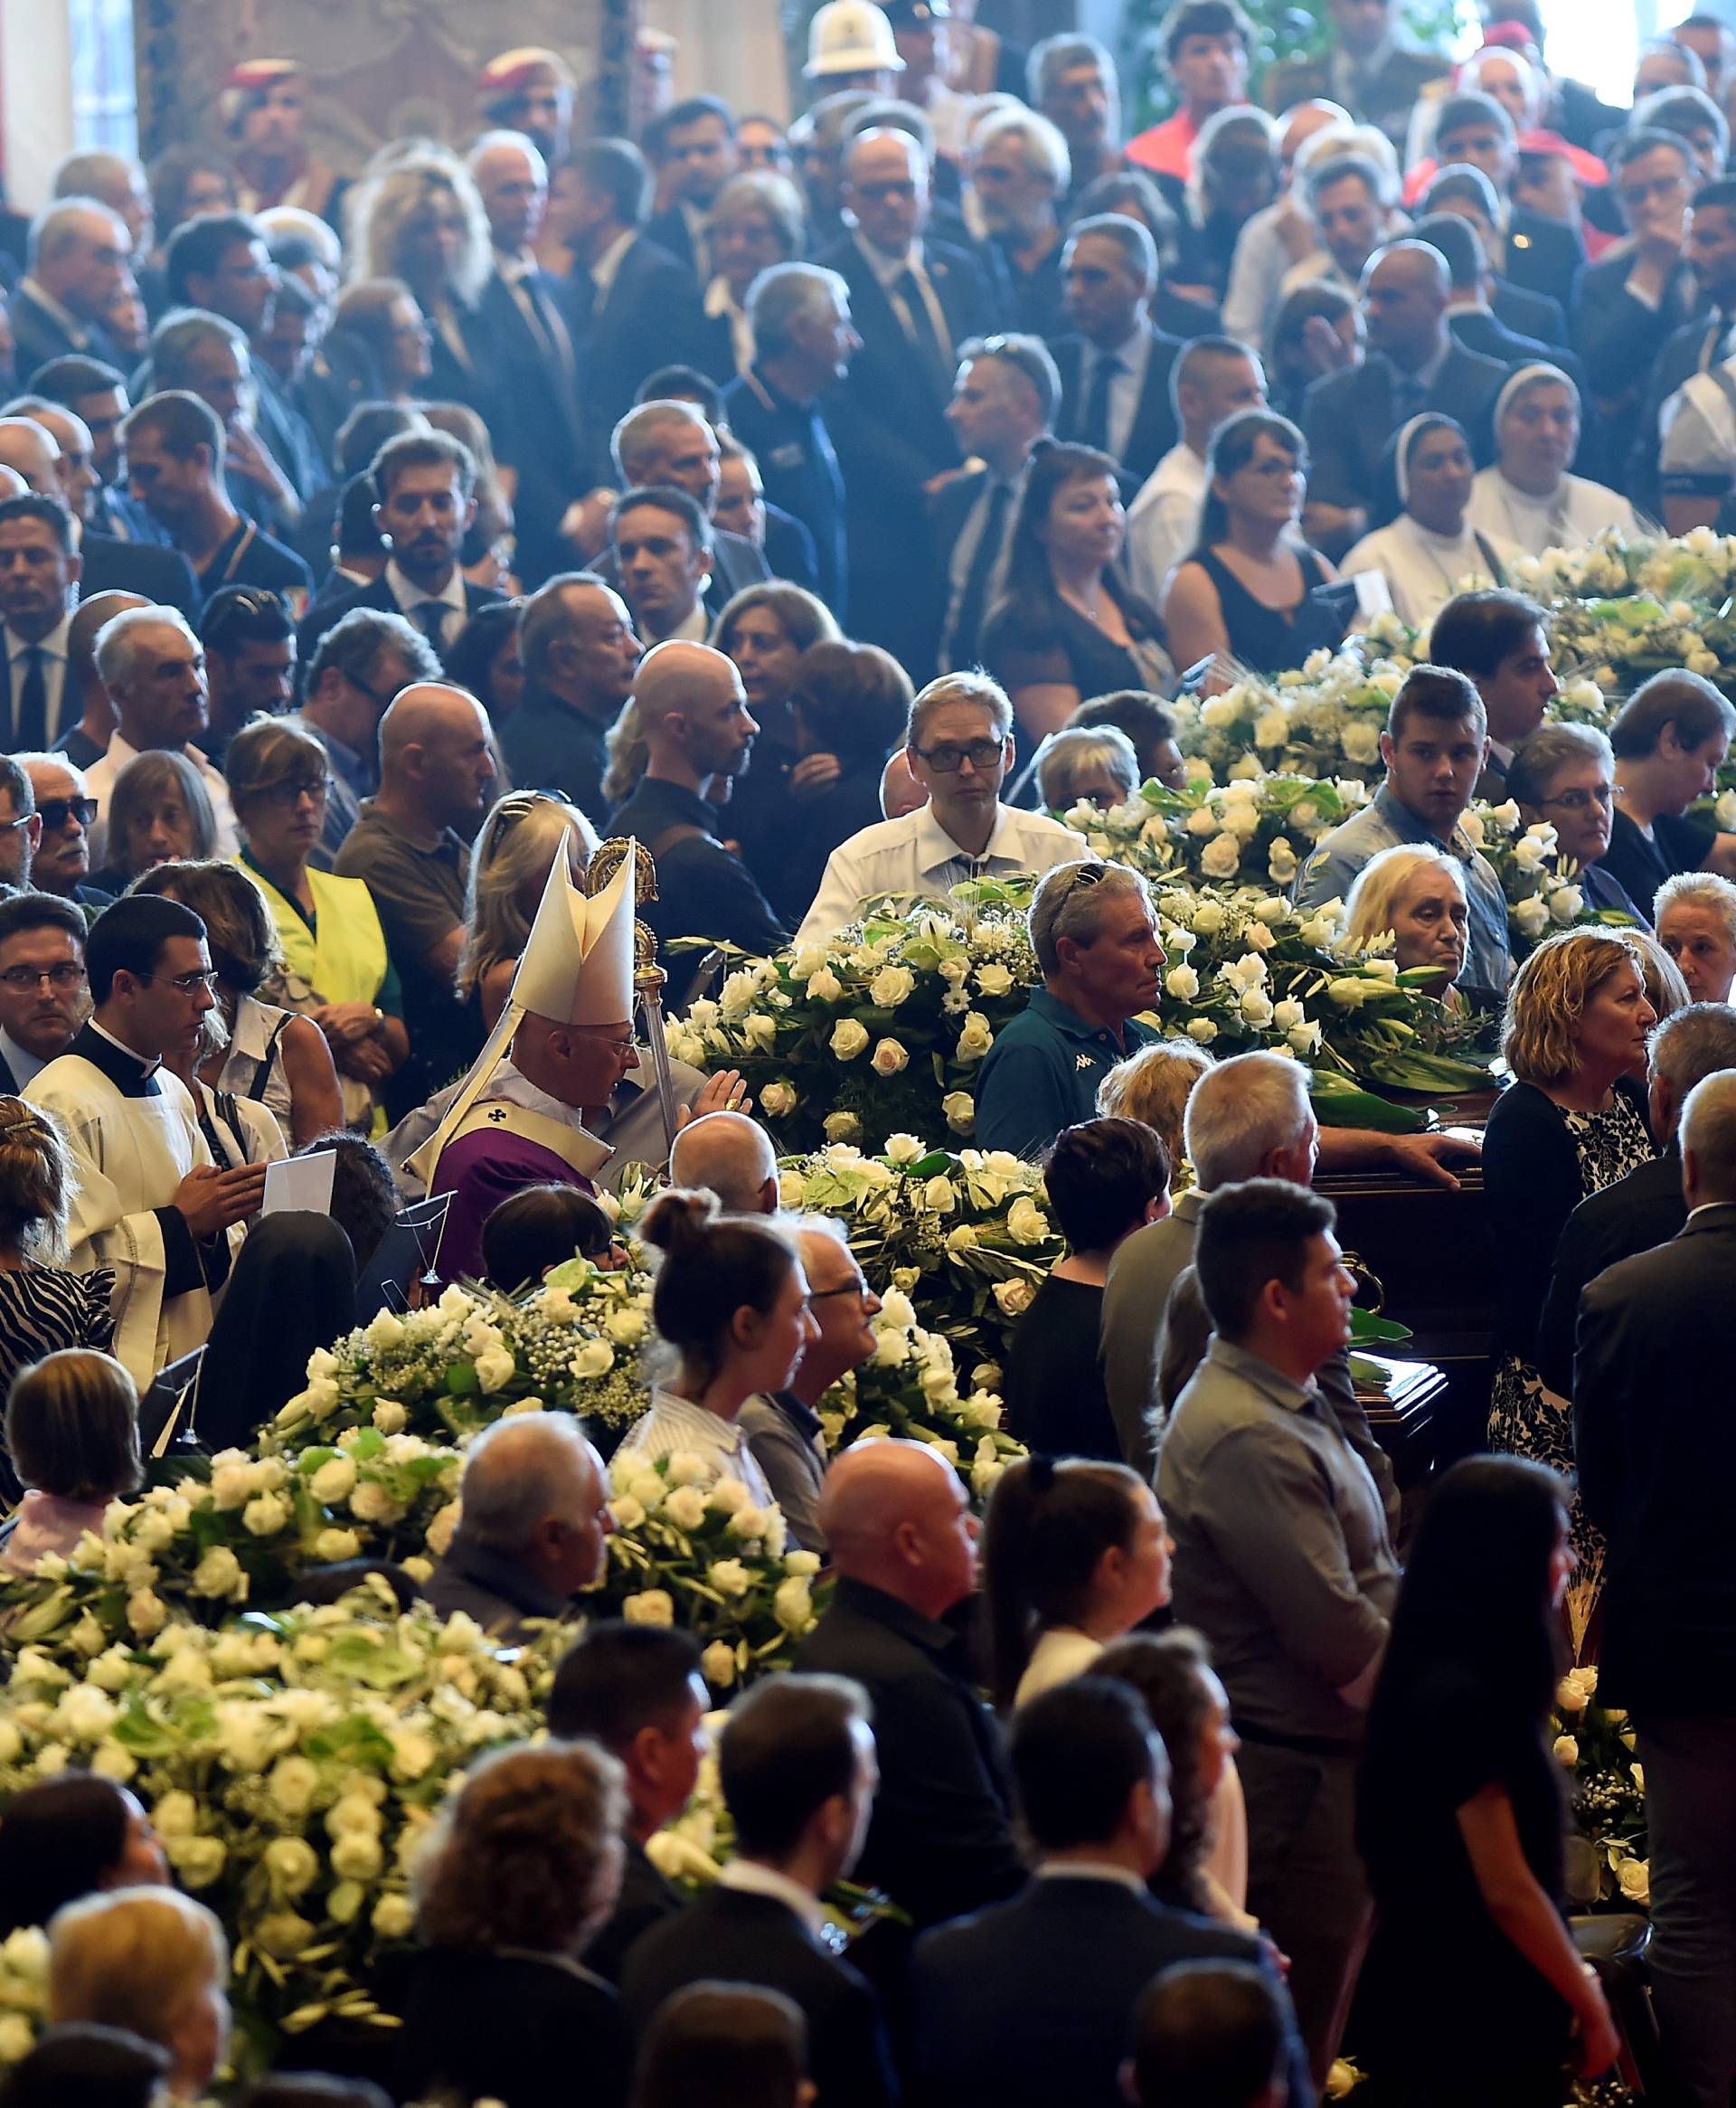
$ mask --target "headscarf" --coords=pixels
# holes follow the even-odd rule
[[[1553,382],[1566,388],[1572,399],[1577,411],[1582,415],[1582,403],[1579,388],[1571,376],[1556,365],[1544,362],[1534,362],[1517,368],[1508,376],[1496,396],[1493,416],[1493,427],[1498,448],[1499,433],[1502,421],[1519,393],[1526,387],[1541,381]]]
[[[1393,433],[1384,446],[1375,473],[1369,523],[1372,528],[1386,527],[1409,508],[1410,461],[1416,444],[1435,430],[1448,430],[1465,439],[1464,429],[1455,419],[1442,412],[1424,411],[1411,417]]]

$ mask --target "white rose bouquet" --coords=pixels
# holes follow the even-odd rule
[[[1510,945],[1515,959],[1524,957],[1542,937],[1557,929],[1583,925],[1630,927],[1628,919],[1616,911],[1590,909],[1577,880],[1578,866],[1559,852],[1555,827],[1544,822],[1524,827],[1518,807],[1510,799],[1497,808],[1478,800],[1465,814],[1463,825],[1500,879],[1507,902]]]
[[[1552,1740],[1557,1758],[1571,1773],[1570,1793],[1582,1838],[1578,1850],[1570,1855],[1569,1883],[1575,1906],[1629,1911],[1649,1903],[1648,1840],[1643,1772],[1636,1755],[1637,1737],[1627,1714],[1597,1702],[1598,1671],[1594,1665],[1570,1669],[1558,1688]]]
[[[1152,780],[1124,803],[1104,813],[1086,802],[1060,817],[1084,835],[1096,853],[1165,884],[1193,882],[1209,886],[1236,882],[1281,889],[1288,886],[1318,839],[1367,801],[1365,787],[1349,778],[1335,784],[1290,774],[1237,780],[1222,787],[1192,784],[1185,791],[1173,791]]]

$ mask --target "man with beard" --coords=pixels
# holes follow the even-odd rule
[[[786,932],[747,866],[714,836],[717,803],[748,764],[757,725],[749,712],[739,671],[725,655],[703,645],[672,640],[653,648],[640,663],[631,699],[650,757],[638,787],[612,817],[610,834],[634,837],[647,849],[656,865],[659,898],[646,906],[646,919],[662,944],[669,982],[664,999],[673,1010],[684,1000],[700,954],[668,952],[670,940],[688,936],[733,943],[753,955],[769,956],[787,941]]]

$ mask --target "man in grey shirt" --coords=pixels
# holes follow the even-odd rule
[[[1354,1836],[1355,1769],[1363,1721],[1383,1651],[1399,1576],[1381,1492],[1314,1379],[1347,1342],[1354,1282],[1342,1262],[1331,1204],[1292,1182],[1260,1177],[1214,1190],[1201,1206],[1194,1256],[1198,1286],[1214,1330],[1204,1359],[1180,1396],[1162,1442],[1157,1492],[1174,1542],[1175,1614],[1205,1634],[1243,1744],[1240,1762],[1249,1818],[1249,1906],[1291,1961],[1290,1990],[1317,2080],[1324,2082],[1338,2041],[1369,1930],[1370,1902]]]

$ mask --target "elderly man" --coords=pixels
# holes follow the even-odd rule
[[[649,757],[641,782],[611,818],[611,833],[632,836],[647,847],[657,867],[659,896],[646,916],[661,942],[688,935],[732,943],[758,956],[769,956],[786,941],[786,932],[746,865],[715,836],[718,816],[712,794],[721,795],[746,766],[758,727],[749,712],[740,673],[724,655],[699,643],[667,642],[647,652],[636,676],[633,701]],[[694,968],[691,959],[665,952],[672,980],[665,999],[675,1007],[684,996]]]
[[[164,1063],[192,1056],[215,1000],[204,924],[189,908],[159,896],[140,895],[118,902],[97,920],[86,950],[93,1015],[65,1049],[24,1088],[26,1098],[58,1120],[71,1151],[76,1174],[69,1234],[71,1265],[79,1272],[115,1270],[116,1355],[142,1393],[164,1364],[203,1343],[212,1325],[213,1295],[228,1279],[231,1258],[263,1197],[264,1164],[217,1170],[187,1091]]]
[[[1460,864],[1470,911],[1470,942],[1460,988],[1490,1006],[1503,999],[1512,970],[1505,896],[1491,865],[1473,846],[1459,822],[1489,753],[1486,714],[1481,696],[1467,676],[1436,666],[1412,666],[1392,704],[1380,748],[1387,776],[1368,806],[1323,837],[1294,883],[1297,905],[1307,911],[1347,896],[1355,876],[1378,851],[1399,843],[1423,843],[1442,847]]]
[[[1112,1066],[1159,1035],[1137,1018],[1158,998],[1165,958],[1147,888],[1139,875],[1121,865],[1089,861],[1055,865],[1040,881],[1029,912],[1029,930],[1043,983],[1031,993],[1024,1012],[999,1033],[979,1071],[976,1093],[977,1144],[1035,1158],[1065,1127],[1094,1118],[1098,1084]]]
[[[718,527],[715,519],[721,480],[721,460],[717,435],[703,412],[692,402],[658,398],[637,405],[616,427],[610,440],[611,458],[623,489],[668,486],[684,491],[697,503],[712,527],[712,567],[705,586],[706,606],[714,617],[738,591],[771,576],[764,553],[742,536]],[[605,558],[603,572],[610,584],[618,583]]]
[[[401,978],[411,1055],[389,1083],[389,1112],[408,1111],[468,1064],[478,1050],[481,1034],[473,1011],[458,1001],[452,983],[465,940],[465,900],[470,865],[470,844],[495,780],[488,722],[478,703],[465,691],[441,684],[420,683],[402,691],[387,709],[380,726],[381,786],[376,797],[362,804],[359,818],[335,862],[337,872],[367,884]]]
[[[39,213],[29,228],[25,275],[7,303],[21,377],[26,378],[50,359],[78,353],[117,365],[120,357],[104,325],[113,300],[130,284],[131,238],[120,215],[89,197],[58,200]]]
[[[52,750],[82,772],[102,757],[117,724],[117,712],[95,662],[95,644],[102,629],[116,615],[132,609],[162,605],[143,595],[118,591],[83,595],[68,628],[66,683],[70,710],[80,714],[57,740]],[[86,789],[80,778],[80,795]]]
[[[518,623],[524,685],[521,705],[506,720],[501,733],[504,755],[515,780],[559,790],[602,830],[609,816],[601,785],[608,768],[606,739],[627,701],[644,651],[625,603],[598,573],[567,572],[551,578],[525,602]]]
[[[601,1579],[613,1527],[602,1462],[571,1414],[539,1411],[496,1423],[476,1438],[467,1453],[460,1484],[462,1520],[427,1588],[428,1600],[443,1617],[467,1612],[500,1645],[519,1645],[530,1637],[529,1621],[576,1615],[575,1597]]]
[[[86,1004],[87,984],[84,962],[85,917],[72,903],[30,891],[0,902],[0,1088],[14,1095],[67,1049],[78,1031]]]
[[[1019,329],[1051,341],[1063,332],[1064,317],[1060,261],[1062,241],[1058,209],[1071,184],[1071,160],[1064,137],[1045,117],[1011,108],[981,121],[972,137],[968,162],[969,187],[987,234],[1002,251],[1014,289],[1013,320]]]
[[[316,738],[325,748],[331,769],[321,844],[327,855],[335,858],[359,818],[362,802],[376,793],[379,783],[379,728],[384,712],[397,694],[412,684],[439,682],[440,663],[424,636],[402,616],[367,609],[354,609],[322,637],[307,670],[303,707],[288,720]]]
[[[883,1889],[924,1928],[1014,1894],[1026,1877],[1012,1828],[1010,1787],[996,1724],[979,1698],[967,1646],[947,1619],[976,1588],[977,1526],[958,1472],[927,1444],[879,1439],[853,1445],[836,1460],[826,1477],[818,1517],[838,1579],[832,1602],[795,1653],[797,1668],[853,1678],[873,1698],[882,1783],[859,1872],[863,1882]]]
[[[228,858],[239,854],[240,839],[225,780],[193,741],[209,722],[203,647],[175,610],[137,607],[117,614],[98,634],[95,649],[97,672],[116,712],[117,723],[105,752],[86,771],[87,793],[99,806],[91,829],[91,856],[100,865],[106,849],[103,817],[118,771],[141,751],[165,750],[181,753],[197,770],[212,803],[217,828],[216,854]]]
[[[776,1155],[767,1131],[744,1112],[724,1110],[707,1113],[684,1126],[676,1138],[669,1158],[669,1177],[672,1186],[706,1189],[715,1194],[727,1213],[769,1215],[779,1206]]]
[[[89,797],[82,773],[63,754],[24,752],[14,756],[28,779],[41,830],[30,861],[30,884],[36,891],[58,896],[90,912],[87,920],[108,903],[109,895],[84,884],[90,867],[88,826],[96,817],[96,802]]]
[[[828,1460],[817,1405],[831,1386],[873,1357],[878,1343],[872,1321],[882,1307],[881,1299],[869,1285],[837,1223],[818,1216],[801,1223],[797,1233],[804,1270],[809,1283],[809,1308],[819,1330],[807,1345],[787,1389],[750,1398],[738,1417],[797,1546],[823,1554],[827,1548],[819,1512]]]
[[[1356,1764],[1362,1725],[1388,1633],[1399,1576],[1382,1493],[1316,1378],[1347,1344],[1354,1282],[1341,1261],[1332,1205],[1288,1179],[1254,1178],[1211,1192],[1199,1208],[1194,1254],[1197,1285],[1215,1337],[1173,1411],[1160,1455],[1157,1494],[1175,1544],[1175,1609],[1207,1639],[1242,1742],[1240,1762],[1249,1811],[1249,1906],[1290,1961],[1289,1987],[1317,2082],[1332,2063],[1368,1932],[1371,1906],[1354,1836]]]
[[[1068,147],[1075,194],[1101,176],[1116,174],[1124,166],[1119,88],[1114,59],[1102,43],[1089,35],[1064,33],[1047,37],[1033,48],[1026,65],[1030,104],[1060,130]]]
[[[863,900],[890,893],[944,900],[950,887],[967,878],[1040,872],[1090,855],[1084,838],[1044,816],[1022,812],[1001,803],[998,794],[1014,761],[1013,713],[1004,691],[984,674],[966,673],[941,676],[923,689],[911,704],[905,748],[912,774],[928,794],[928,803],[905,816],[865,827],[832,852],[815,900],[798,931],[799,942],[825,942],[856,918]]]
[[[811,265],[794,263],[773,267],[759,276],[750,291],[749,316],[757,352],[753,364],[724,391],[722,409],[731,430],[759,462],[768,499],[805,525],[813,539],[818,571],[818,593],[842,624],[846,619],[847,596],[844,484],[820,398],[834,393],[861,342],[852,325],[848,284],[837,273]]]

